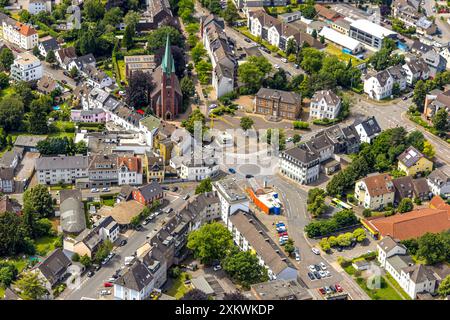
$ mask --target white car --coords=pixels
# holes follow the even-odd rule
[[[331,275],[330,271],[326,270],[327,271],[324,271],[326,277],[330,277]]]
[[[327,277],[326,276],[326,273],[323,271],[319,271],[320,276],[323,278]]]
[[[106,187],[101,189],[103,190],[101,191],[105,192],[109,192],[110,190],[110,189]]]
[[[287,63],[287,59],[285,58],[281,58],[281,60],[283,63]]]
[[[323,263],[325,262],[320,262],[320,264],[319,264],[322,270],[326,270],[327,268],[325,264]]]
[[[313,248],[311,249],[314,254],[319,255],[320,255],[320,251],[316,248]]]
[[[100,191],[96,188],[92,188],[91,191],[91,193],[96,193]]]
[[[281,67],[277,64],[275,64],[274,67],[275,69],[279,69]]]
[[[217,265],[213,267],[214,272],[215,271],[218,271],[222,269],[223,268],[219,265]]]
[[[295,252],[295,259],[296,261],[300,261],[300,254],[297,252]]]
[[[316,270],[314,265],[309,265],[309,269],[311,272],[315,272]]]
[[[109,290],[104,290],[106,289],[100,291],[100,295],[103,295],[101,296],[106,295],[110,295],[111,293],[111,291]]]

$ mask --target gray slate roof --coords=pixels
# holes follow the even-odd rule
[[[144,186],[138,188],[138,189],[142,195],[146,200],[151,199],[163,193],[164,192],[163,190],[157,181],[153,181],[148,184]]]
[[[136,291],[140,291],[152,282],[153,277],[149,270],[138,260],[137,260],[135,264],[116,281],[117,284],[126,288],[131,289]]]
[[[62,157],[43,157],[36,159],[35,166],[36,170],[43,170],[64,169],[87,169],[88,165],[88,156],[64,156]]]
[[[61,203],[60,208],[61,215],[60,220],[61,227],[64,232],[73,233],[78,233],[82,231],[86,228],[86,221],[83,203],[78,199],[71,197],[66,199]]]
[[[58,280],[66,273],[67,269],[72,263],[70,259],[64,254],[61,248],[58,248],[51,253],[44,261],[42,261],[38,268],[44,276],[49,282],[52,286],[57,283]]]

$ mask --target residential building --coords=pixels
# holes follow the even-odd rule
[[[57,248],[47,257],[35,267],[34,271],[38,273],[40,279],[42,279],[47,290],[51,293],[53,287],[64,279],[67,273],[69,265],[72,265],[72,261],[64,254],[62,248]]]
[[[163,199],[164,195],[164,191],[161,187],[157,181],[154,180],[149,183],[134,190],[133,191],[133,199],[146,206],[150,206],[156,201]]]
[[[19,22],[11,18],[4,13],[0,13],[0,21],[2,25],[2,33],[3,39],[26,50],[31,50],[38,45],[38,35],[35,29],[28,25]]]
[[[354,194],[358,204],[368,209],[374,210],[382,208],[389,204],[393,204],[394,201],[395,191],[392,179],[389,174],[374,174],[366,177],[356,182]]]
[[[173,56],[171,52],[169,37],[167,37],[166,42],[165,51],[161,65],[156,68],[152,76],[153,88],[154,88],[150,94],[150,104],[156,116],[165,120],[172,120],[177,116],[181,109],[182,99],[182,94],[179,82],[175,72],[175,65]]]
[[[141,185],[143,181],[143,169],[142,162],[140,158],[135,156],[133,157],[129,156],[121,157],[120,156],[117,158],[118,164],[117,162],[118,174],[118,185]]]
[[[47,139],[47,136],[43,135],[30,135],[24,136],[26,135],[21,135],[16,138],[16,139],[14,143],[14,147],[20,148],[25,152],[39,152],[37,148],[38,143]]]
[[[383,70],[373,74],[369,74],[365,77],[364,82],[364,92],[369,95],[369,97],[376,100],[380,100],[392,96],[392,90],[394,82],[393,78],[387,70]]]
[[[8,168],[0,167],[0,192],[5,193],[13,193],[15,190],[15,183],[14,179],[15,175],[14,173],[14,169],[9,167]]]
[[[26,8],[28,12],[32,15],[36,15],[40,13],[41,12],[51,12],[52,6],[52,1],[50,0],[28,0],[24,3],[26,3]]]
[[[381,133],[381,128],[376,120],[376,119],[373,115],[372,117],[368,117],[367,119],[360,121],[355,121],[354,126],[354,127],[360,138],[361,143],[362,142],[368,143],[370,144],[373,140],[377,136]]]
[[[98,232],[100,236],[104,241],[108,240],[112,243],[116,243],[115,242],[119,237],[120,226],[119,225],[114,219],[114,218],[110,216],[106,216],[99,219],[94,225],[94,227]]]
[[[419,55],[424,54],[429,51],[435,50],[433,48],[433,46],[431,46],[418,40],[414,40],[411,46],[411,52]]]
[[[37,84],[37,90],[42,93],[46,95],[49,95],[56,90],[61,90],[62,93],[62,86],[58,84],[59,83],[49,76],[44,74],[38,81]]]
[[[428,66],[424,61],[423,59],[415,59],[413,60],[405,63],[402,67],[406,72],[406,81],[409,85],[413,85],[417,80],[426,80],[429,78],[430,70]]]
[[[320,135],[325,134],[329,141],[333,146],[334,154],[350,154],[359,152],[360,142],[360,138],[353,124],[345,127],[340,127],[339,125],[335,125],[323,130],[316,135]]]
[[[86,74],[87,79],[86,79],[88,84],[93,87],[96,87],[102,89],[111,86],[113,83],[113,79],[109,77],[106,73],[101,70],[98,69],[94,66],[88,65],[83,67],[83,73]]]
[[[358,40],[372,49],[379,50],[382,46],[383,40],[386,38],[396,39],[398,34],[395,32],[370,21],[365,19],[359,19],[352,22],[350,26],[350,30],[349,34],[351,38]]]
[[[89,52],[89,54],[71,59],[69,63],[67,65],[67,70],[71,71],[74,67],[81,75],[87,77],[89,76],[88,72],[90,72],[90,68],[96,68],[96,60],[93,54]]]
[[[118,172],[117,163],[118,155],[114,154],[104,155],[98,154],[90,157],[89,160],[88,171],[89,183],[91,187],[110,187],[110,186],[118,183]]]
[[[144,163],[146,163],[145,168],[146,166],[146,171],[147,183],[152,182],[150,181],[155,180],[160,183],[164,181],[165,173],[165,165],[164,158],[160,156],[150,156],[146,154],[145,156]]]
[[[271,281],[259,283],[251,285],[251,293],[255,296],[256,300],[312,300],[313,298],[306,288],[301,285],[295,280],[288,281],[279,279]]]
[[[20,53],[14,60],[13,64],[11,65],[10,76],[13,80],[20,81],[27,81],[25,82],[35,81],[39,80],[43,75],[43,71],[41,63],[39,59],[33,55],[29,53]]]
[[[182,161],[181,162],[179,169],[177,169],[179,177],[182,179],[190,181],[199,181],[216,176],[218,174],[220,167],[217,158],[197,159],[193,157]]]
[[[410,145],[403,153],[398,156],[398,169],[404,172],[409,176],[415,176],[427,172],[431,172],[433,168],[433,162],[429,160],[421,153],[417,149]]]
[[[446,69],[450,69],[450,48],[448,47],[446,47],[442,49],[439,54],[445,59],[447,63],[446,68]]]
[[[300,20],[301,16],[302,16],[301,11],[293,11],[295,12],[290,12],[282,14],[280,14],[277,16],[279,20],[280,20],[285,23],[289,23],[295,21]]]
[[[430,70],[429,76],[433,78],[435,77],[437,73],[442,72],[446,70],[447,62],[445,58],[436,51],[435,50],[431,50],[421,55],[421,57],[425,62],[428,66]]]
[[[271,119],[277,120],[278,119],[286,119],[295,120],[300,116],[302,99],[300,95],[294,92],[283,91],[265,88],[260,88],[255,97],[254,104],[255,106],[254,113],[266,115]]]
[[[229,217],[227,226],[233,237],[234,243],[238,246],[240,250],[245,251],[253,252],[258,259],[258,263],[266,268],[270,279],[275,280],[279,279],[288,281],[297,279],[297,269],[292,265],[288,259],[275,243],[272,241],[263,228],[261,222],[253,214],[239,210]]]
[[[125,273],[114,283],[114,298],[122,300],[143,300],[149,297],[154,288],[154,279],[151,273],[145,265],[138,260],[131,267],[127,269]]]
[[[154,55],[138,55],[134,56],[124,56],[125,70],[126,77],[129,81],[133,73],[133,72],[140,71],[151,74],[156,68],[156,63],[154,59]]]
[[[154,116],[150,115],[146,117],[139,120],[139,128],[142,140],[151,148],[153,147],[153,142],[159,130],[162,120]]]
[[[168,0],[149,0],[145,2],[145,11],[141,15],[138,23],[136,27],[137,31],[145,31],[154,30],[167,25],[176,25],[176,21],[171,11],[170,4]]]
[[[430,188],[430,190],[434,195],[438,196],[442,196],[446,198],[450,196],[450,176],[446,174],[443,170],[439,169],[434,169],[427,178],[427,182]]]
[[[281,173],[291,179],[301,184],[309,184],[315,181],[319,178],[320,166],[320,156],[313,152],[307,149],[306,146],[301,145],[292,148],[285,151],[280,154],[280,160],[279,164]]]
[[[436,24],[428,19],[424,14],[420,12],[419,8],[415,6],[415,1],[399,0],[393,1],[392,8],[393,16],[403,22],[406,28],[412,27],[415,28],[417,33],[423,35],[431,35],[436,33]]]
[[[415,196],[422,201],[427,201],[431,199],[432,195],[432,194],[428,185],[427,180],[426,178],[419,178],[413,180],[414,190]]]
[[[60,48],[58,43],[56,39],[50,36],[47,36],[47,37],[40,39],[39,42],[38,46],[39,52],[41,56],[46,57],[49,52],[51,51],[56,52]]]
[[[377,243],[377,259],[381,266],[381,267],[385,267],[386,263],[386,259],[391,257],[395,255],[405,255],[407,252],[407,248],[402,244],[394,240],[391,236],[387,235]]]
[[[6,212],[17,213],[15,214],[20,215],[22,210],[22,206],[15,200],[10,199],[10,197],[6,195],[2,195],[4,196],[0,196],[0,215],[4,214]]]
[[[224,223],[228,224],[229,217],[234,213],[239,210],[246,212],[250,211],[249,210],[249,200],[247,196],[243,190],[238,186],[236,182],[231,179],[227,179],[223,180],[220,180],[213,183],[213,191],[216,192],[221,204],[221,218]]]
[[[198,194],[183,207],[180,211],[182,213],[189,211],[191,215],[201,217],[199,221],[201,225],[213,221],[221,219],[221,203],[219,197],[213,192],[205,192],[207,193]]]
[[[61,183],[70,184],[74,184],[78,178],[84,178],[88,176],[88,165],[89,161],[87,156],[64,156],[60,157],[41,157],[35,160],[35,167],[38,184],[55,185]]]
[[[232,92],[234,89],[235,78],[236,76],[237,62],[230,45],[230,41],[224,31],[224,24],[213,15],[209,15],[202,23],[203,44],[210,58],[213,67],[212,78],[212,84],[215,90],[217,99],[226,94]]]
[[[78,57],[77,56],[77,55],[74,47],[68,47],[64,48],[61,48],[55,51],[55,56],[58,63],[62,68],[66,70],[70,70],[68,67],[71,62]]]
[[[335,119],[338,117],[341,107],[341,98],[334,93],[333,91],[329,90],[322,90],[316,92],[311,99],[310,104],[310,118],[315,119]]]
[[[415,193],[413,179],[411,176],[406,176],[404,177],[400,177],[392,180],[392,182],[394,186],[395,191],[394,202],[398,204],[402,199],[407,198],[412,199],[415,197]]]
[[[76,122],[98,123],[106,123],[109,119],[109,114],[103,109],[99,108],[96,108],[87,110],[81,109],[71,109],[71,121]]]
[[[0,167],[16,169],[23,157],[24,153],[24,149],[20,147],[14,147],[10,150],[5,152],[1,158],[0,159]]]
[[[447,110],[450,120],[450,90],[444,91],[443,93],[440,89],[436,89],[431,91],[427,94],[425,99],[423,115],[424,115],[425,119],[431,122],[435,114],[441,109]]]
[[[330,23],[342,18],[342,16],[337,12],[324,6],[319,4],[315,4],[314,7],[317,13],[317,16],[319,20],[326,21],[324,22]]]

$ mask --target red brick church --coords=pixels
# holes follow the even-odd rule
[[[161,65],[156,68],[152,76],[153,82],[153,90],[150,94],[150,104],[156,116],[166,120],[171,120],[175,118],[181,109],[182,103],[182,94],[180,84],[175,72],[175,66],[173,56],[170,47],[169,35],[166,41],[165,53]]]

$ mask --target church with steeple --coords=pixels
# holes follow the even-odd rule
[[[165,50],[161,65],[156,68],[152,75],[153,89],[150,95],[150,104],[156,116],[166,120],[172,120],[177,116],[181,109],[182,105],[182,94],[180,84],[175,72],[175,65],[173,56],[171,52],[170,40],[168,35],[166,42]]]

